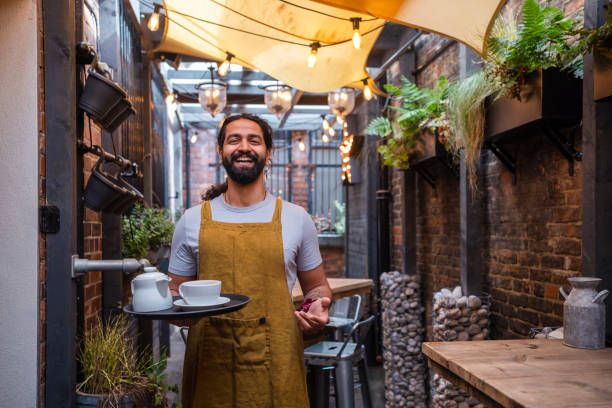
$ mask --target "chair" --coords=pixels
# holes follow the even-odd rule
[[[333,328],[333,341],[344,341],[343,334],[349,332],[353,325],[357,323],[361,316],[361,304],[362,300],[360,295],[354,295],[352,296],[338,299],[333,302],[329,312],[330,316],[330,320],[326,327]]]
[[[329,398],[329,380],[330,368],[334,370],[335,382],[336,406],[340,408],[354,408],[354,390],[353,365],[357,365],[361,385],[364,407],[368,408],[372,407],[365,351],[363,343],[375,317],[373,314],[368,318],[355,324],[344,342],[334,341],[325,341],[312,345],[304,350],[305,363],[309,370],[309,390],[311,407],[318,408],[327,407]],[[351,341],[356,334],[357,342]]]

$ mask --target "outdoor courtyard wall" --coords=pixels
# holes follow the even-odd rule
[[[40,330],[39,325],[39,238],[38,227],[40,139],[39,130],[39,79],[41,75],[39,68],[39,7],[36,1],[11,0],[0,2],[0,38],[2,42],[1,58],[4,62],[0,68],[0,86],[2,90],[0,101],[0,180],[2,219],[0,226],[0,254],[2,259],[0,295],[0,319],[2,326],[0,337],[0,359],[3,368],[0,374],[0,407],[36,407],[39,371],[38,363]]]
[[[476,197],[479,203],[482,240],[482,291],[491,295],[492,333],[493,338],[528,337],[531,328],[562,325],[562,302],[558,288],[567,283],[567,277],[581,275],[582,179],[580,162],[574,163],[574,176],[568,175],[568,163],[545,136],[535,131],[507,145],[508,150],[517,157],[517,182],[513,184],[512,175],[490,151],[483,151]],[[431,341],[431,310],[433,293],[443,287],[452,288],[460,284],[460,223],[459,178],[441,164],[436,170],[436,190],[417,175],[416,192],[402,192],[404,172],[397,170],[392,171],[391,243],[392,269],[402,270],[403,261],[402,216],[403,200],[416,199],[417,259],[417,271],[423,278],[428,336]],[[433,88],[441,74],[451,81],[459,76],[459,46],[447,39],[428,33],[420,39],[416,46],[416,69],[414,73],[417,85]],[[582,6],[582,1],[556,1],[554,5],[565,8],[567,14]],[[565,135],[573,135],[576,140],[576,149],[580,151],[581,129],[577,127],[563,131]],[[510,1],[504,12],[515,10],[520,2]]]

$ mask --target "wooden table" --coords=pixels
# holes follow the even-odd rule
[[[429,366],[447,379],[458,385],[482,402],[492,407],[518,408],[523,407],[543,408],[552,407],[559,408],[580,407],[589,408],[612,407],[612,348],[597,350],[585,350],[564,346],[561,340],[502,340],[423,343],[423,351],[429,360]]]
[[[332,292],[332,300],[350,296],[354,294],[369,293],[373,285],[373,281],[370,279],[335,278],[334,278],[327,278]],[[304,297],[301,288],[297,280],[292,292],[294,303],[303,303]]]

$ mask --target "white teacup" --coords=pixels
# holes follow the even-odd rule
[[[215,280],[195,280],[182,283],[178,289],[180,295],[188,305],[203,305],[212,304],[218,300],[221,292],[221,281]]]

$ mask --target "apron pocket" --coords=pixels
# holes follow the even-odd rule
[[[210,333],[214,339],[215,347],[211,347],[212,354],[217,356],[210,356],[214,359],[219,359],[226,362],[232,361],[232,356],[236,367],[268,366],[270,357],[269,332],[269,328],[265,318],[245,319],[235,319],[223,317],[209,317],[210,329]]]

